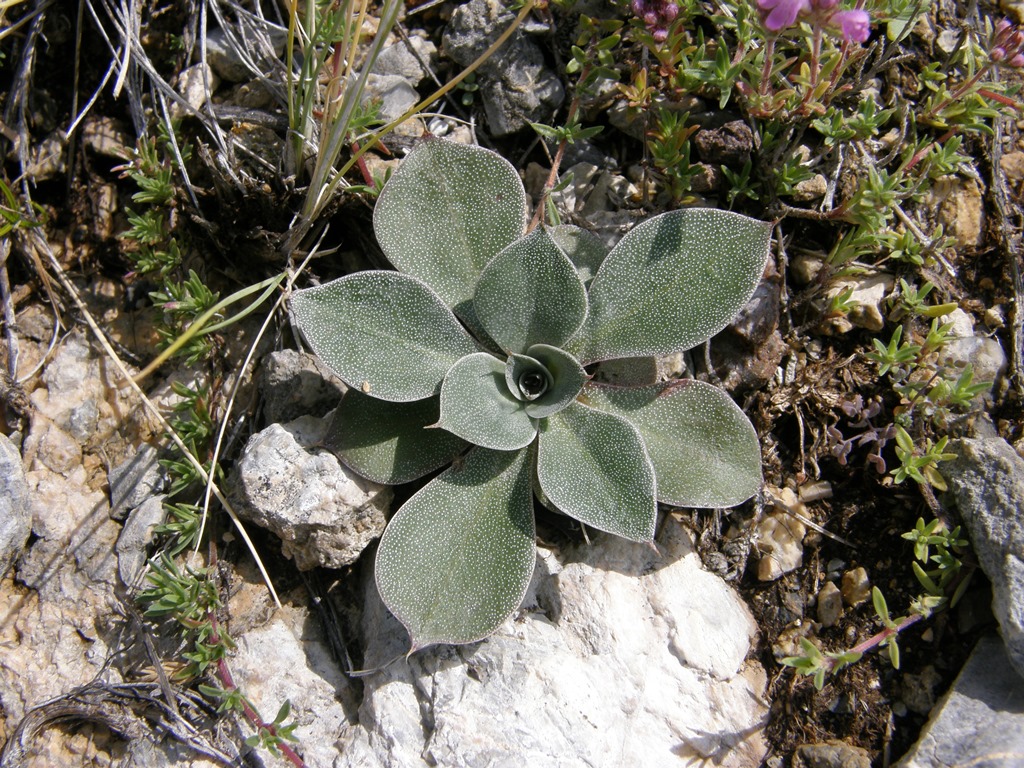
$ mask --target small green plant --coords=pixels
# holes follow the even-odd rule
[[[653,540],[658,502],[697,507],[729,507],[750,498],[761,486],[760,448],[752,424],[729,397],[716,387],[690,380],[632,388],[602,386],[592,381],[587,367],[609,359],[661,355],[701,344],[728,324],[753,293],[767,260],[771,226],[724,210],[689,209],[656,216],[634,227],[610,252],[588,232],[572,226],[539,227],[524,235],[527,196],[513,167],[491,151],[435,139],[424,142],[408,156],[381,193],[374,212],[374,228],[383,251],[399,271],[366,271],[297,292],[290,303],[294,322],[320,358],[351,386],[336,412],[328,442],[351,469],[379,483],[404,483],[455,462],[407,501],[390,522],[377,552],[376,579],[381,598],[410,632],[413,650],[435,643],[468,643],[488,636],[518,608],[535,567],[533,498],[585,524],[638,542]]]
[[[949,437],[944,436],[934,443],[929,439],[925,441],[924,451],[918,450],[911,436],[902,426],[897,426],[895,438],[896,442],[896,453],[901,465],[892,471],[894,482],[898,484],[909,478],[923,485],[928,484],[942,491],[947,489],[945,482],[935,465],[940,462],[955,459],[957,454],[944,452]]]
[[[159,559],[150,561],[150,570],[147,576],[150,586],[138,594],[139,601],[146,606],[145,615],[152,619],[172,619],[185,630],[189,648],[181,653],[186,662],[172,676],[173,681],[182,682],[206,678],[219,684],[198,683],[200,693],[216,703],[218,713],[233,712],[243,716],[256,731],[245,743],[251,747],[261,746],[276,756],[281,755],[298,768],[305,765],[301,758],[286,742],[296,742],[294,733],[297,723],[285,723],[290,713],[290,703],[285,700],[273,722],[264,722],[253,704],[235,684],[226,660],[228,655],[235,647],[234,642],[217,620],[216,613],[222,606],[216,585],[211,576],[212,569],[181,567],[166,551]]]
[[[817,689],[822,690],[827,675],[838,673],[843,667],[856,662],[867,652],[878,647],[886,647],[891,665],[898,670],[900,666],[899,634],[940,609],[955,606],[962,597],[970,581],[970,571],[965,569],[960,557],[969,543],[960,537],[960,527],[950,530],[937,518],[926,524],[920,517],[913,530],[903,533],[902,538],[913,543],[912,571],[925,592],[915,597],[906,616],[893,618],[884,595],[877,587],[872,587],[872,606],[883,629],[866,640],[847,650],[839,652],[824,652],[806,638],[801,638],[801,654],[782,659],[783,664],[794,668],[803,675],[811,676]]]

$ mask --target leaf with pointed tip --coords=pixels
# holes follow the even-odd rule
[[[476,351],[476,346],[450,310],[426,284],[413,277],[390,271],[366,271],[346,276],[326,284],[298,291],[292,297],[291,310],[297,326],[320,359],[349,385],[378,398],[391,401],[414,401],[434,395],[449,368],[461,358]]]
[[[538,444],[537,479],[547,499],[564,513],[590,526],[635,541],[653,540],[656,519],[655,474],[639,432],[624,418],[575,403],[542,421]]]
[[[376,585],[385,604],[410,632],[413,651],[435,643],[463,644],[477,641],[493,633],[521,604],[535,567],[535,536],[529,461],[530,451],[501,452],[474,447],[463,461],[442,473],[413,496],[391,520],[380,542],[375,565]]]
[[[646,220],[627,233],[605,259],[589,290],[590,312],[581,330],[565,347],[585,364],[620,357],[655,356],[692,348],[722,330],[749,300],[765,269],[772,225],[730,212],[712,209],[687,209],[669,212]]]
[[[587,305],[586,291],[572,263],[543,228],[539,228],[500,251],[482,272],[474,294],[474,307],[476,316],[487,333],[508,353],[521,353],[534,344],[542,343],[559,346],[579,329],[586,315]]]
[[[531,347],[527,350],[528,355],[542,364],[550,376],[552,384],[544,394],[525,406],[526,413],[533,418],[543,418],[556,413],[566,407],[576,398],[588,377],[584,369],[575,358],[562,350],[549,345],[539,344]]]
[[[582,282],[588,287],[601,265],[609,250],[597,236],[590,232],[573,225],[564,224],[549,228],[551,237],[573,263]]]
[[[590,384],[579,399],[591,407],[625,418],[639,430],[656,473],[658,500],[669,504],[703,508],[735,506],[757,493],[762,484],[761,454],[757,435],[748,418],[729,396],[719,388],[694,380],[685,380],[631,390]]]
[[[449,463],[468,447],[468,443],[446,430],[428,428],[437,422],[439,415],[439,398],[433,397],[412,402],[396,403],[369,397],[354,389],[349,389],[335,413],[324,442],[349,467],[362,476],[382,484],[402,484],[421,477]]]
[[[394,266],[427,282],[453,310],[471,302],[474,288],[483,269],[497,253],[522,235],[526,219],[526,196],[521,180],[511,164],[492,151],[439,139],[429,139],[414,149],[393,174],[382,191],[374,208],[374,230],[382,250]]]
[[[440,398],[440,418],[437,425],[476,445],[502,451],[516,450],[529,444],[536,435],[535,425],[525,411],[522,403],[511,395],[505,381],[505,364],[488,353],[476,353],[459,360],[449,371],[442,384]]]

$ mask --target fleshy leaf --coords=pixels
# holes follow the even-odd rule
[[[626,418],[639,430],[656,473],[658,501],[689,507],[729,507],[740,503],[757,493],[762,484],[761,454],[757,435],[748,418],[729,396],[719,388],[692,379],[636,389],[589,385],[580,399],[591,407]]]
[[[573,263],[581,280],[587,287],[599,269],[609,250],[597,236],[590,232],[574,225],[563,224],[553,227],[548,230],[551,237]]]
[[[438,293],[446,304],[462,314],[460,305],[471,303],[474,288],[483,269],[497,253],[522,235],[526,219],[526,196],[521,180],[511,164],[492,151],[439,139],[428,139],[409,154],[385,185],[374,208],[374,228],[379,244],[388,258],[399,270],[422,279]]]
[[[551,375],[545,367],[537,360],[526,355],[513,354],[508,357],[505,366],[505,377],[506,385],[513,397],[524,402],[531,402],[542,396],[553,383]],[[531,374],[533,378],[531,385],[530,378]]]
[[[344,463],[360,475],[376,482],[386,484],[401,484],[421,477],[447,464],[468,447],[468,443],[446,430],[426,428],[436,423],[439,417],[439,399],[435,397],[406,403],[389,402],[366,396],[354,389],[349,389],[335,413],[325,441],[326,447],[335,452]]]
[[[562,512],[590,526],[635,541],[653,540],[656,519],[655,474],[638,430],[623,418],[575,402],[542,422],[538,444],[537,479],[547,499]]]
[[[389,271],[365,271],[343,277],[323,285],[298,291],[292,297],[291,308],[296,324],[318,357],[349,385],[375,397],[392,401],[413,401],[434,395],[449,368],[461,358],[476,351],[476,346],[450,310],[425,283],[407,275]]]
[[[734,213],[712,209],[688,209],[670,212],[648,219],[627,233],[605,259],[589,290],[590,311],[582,330],[565,346],[585,364],[613,358],[663,355],[700,345],[727,325],[750,298],[765,269],[772,225]]]
[[[535,425],[523,408],[524,404],[512,396],[506,384],[504,363],[487,353],[475,353],[460,360],[450,370],[442,383],[440,399],[440,419],[437,425],[476,445],[502,451],[510,451],[525,447],[536,435]]]
[[[559,346],[579,329],[586,315],[587,305],[586,291],[572,263],[543,228],[539,228],[501,251],[483,270],[474,295],[475,316],[486,331],[506,352],[521,353],[534,344],[542,343]]]
[[[502,453],[476,447],[460,462],[434,479],[407,501],[390,522],[380,542],[375,569],[377,587],[385,604],[410,632],[413,651],[435,643],[463,644],[477,641],[491,634],[520,606],[535,567],[535,536],[528,450]]]
[[[545,393],[525,406],[526,413],[533,418],[543,418],[558,412],[567,406],[576,398],[588,377],[585,371],[576,359],[562,350],[552,346],[540,344],[529,348],[528,355],[542,364],[545,370],[549,373],[552,383]]]

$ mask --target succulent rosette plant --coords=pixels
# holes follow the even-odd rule
[[[379,544],[375,568],[380,597],[411,634],[413,650],[435,643],[469,643],[488,636],[519,607],[536,565],[534,499],[587,525],[640,543],[654,539],[658,502],[691,507],[731,507],[753,496],[762,484],[760,449],[752,424],[725,392],[691,379],[629,388],[597,384],[587,369],[605,360],[659,356],[694,347],[724,328],[748,301],[764,271],[770,240],[770,225],[734,213],[711,209],[686,209],[655,216],[633,227],[610,252],[592,234],[573,226],[539,227],[526,234],[527,197],[520,179],[509,163],[489,150],[429,138],[409,154],[382,190],[372,217],[380,246],[397,271],[364,271],[295,293],[290,304],[294,320],[314,352],[351,387],[336,410],[327,443],[347,466],[364,477],[385,484],[406,483],[453,464],[415,493],[393,516]]]

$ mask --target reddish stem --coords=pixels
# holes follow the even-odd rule
[[[244,716],[256,730],[265,730],[274,736],[278,735],[275,725],[264,721],[259,714],[249,703],[243,695],[240,699]],[[225,691],[229,693],[238,690],[226,661],[222,658],[217,660],[217,675]],[[279,742],[277,747],[285,758],[297,768],[307,768],[302,758],[290,747],[285,742]],[[209,640],[214,644],[218,644],[222,641],[219,636],[218,622],[216,617],[212,612],[208,614],[212,629]]]
[[[924,618],[922,614],[918,613],[914,613],[899,620],[894,627],[887,627],[866,640],[849,649],[849,652],[863,654]]]

